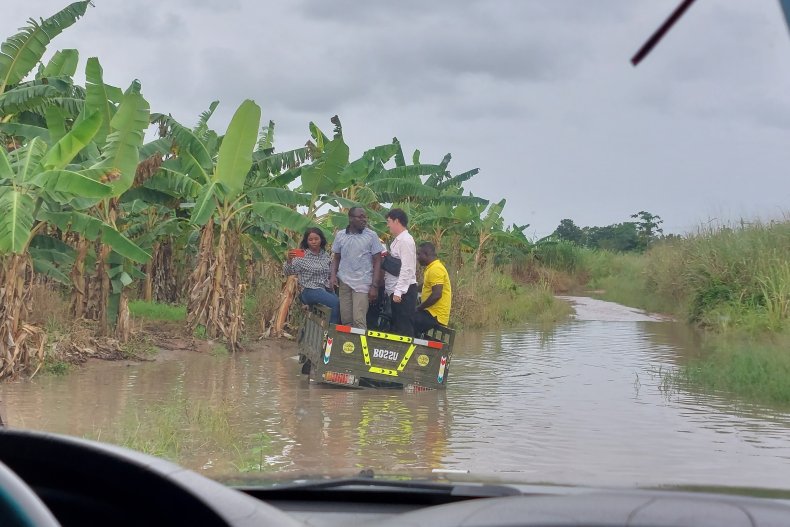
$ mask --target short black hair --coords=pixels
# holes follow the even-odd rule
[[[406,214],[402,209],[398,208],[394,208],[387,213],[386,218],[392,219],[394,220],[398,220],[400,224],[404,227],[408,227],[408,218]]]
[[[363,207],[357,206],[352,206],[352,207],[348,209],[348,216],[350,217],[355,213],[353,212],[359,209],[364,211]]]
[[[315,227],[311,227],[306,230],[301,241],[300,246],[303,249],[308,249],[308,245],[307,241],[310,234],[314,233],[318,235],[321,241],[320,248],[324,250],[327,243],[326,237],[320,228]]]
[[[436,257],[436,249],[433,243],[429,242],[423,242],[419,244],[418,249],[424,251],[428,256],[432,257]]]

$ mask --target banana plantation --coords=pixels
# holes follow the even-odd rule
[[[319,226],[329,235],[347,223],[347,208],[358,205],[367,209],[372,229],[386,233],[384,216],[390,207],[400,207],[407,211],[415,238],[434,242],[449,264],[482,266],[495,245],[529,244],[520,226],[503,227],[504,200],[493,203],[464,191],[464,183],[479,173],[477,169],[452,174],[449,154],[435,163],[422,161],[419,150],[407,157],[398,141],[366,148],[359,157],[352,156],[339,117],[332,117],[326,134],[316,123],[306,126],[304,146],[282,150],[275,147],[275,123],[262,121],[261,108],[250,99],[239,105],[225,131],[212,130],[211,118],[219,103],[212,102],[191,127],[179,122],[163,109],[153,112],[137,79],[122,87],[106,84],[99,58],[91,57],[82,63],[77,49],[60,49],[44,59],[51,41],[85,15],[91,3],[81,0],[48,18],[31,21],[3,43],[0,54],[0,327],[0,379],[33,370],[44,358],[47,334],[32,322],[34,285],[69,299],[70,317],[94,321],[97,333],[124,342],[130,335],[130,298],[187,305],[186,332],[200,331],[236,350],[244,331],[244,311],[251,284],[262,277],[264,266],[278,266],[286,249],[295,246],[307,226]],[[271,337],[282,333],[296,289],[296,280],[276,277],[280,308],[263,324]],[[78,85],[73,77],[84,70],[85,86]]]

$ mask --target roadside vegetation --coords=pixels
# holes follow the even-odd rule
[[[510,267],[497,268],[492,265],[479,270],[466,266],[453,277],[453,310],[451,314],[451,325],[455,327],[495,329],[515,325],[528,320],[540,323],[555,323],[566,319],[572,313],[572,309],[568,303],[557,300],[550,283],[544,279],[534,282],[519,279]]]
[[[151,111],[142,84],[131,76],[127,87],[108,85],[99,58],[91,57],[82,63],[78,49],[61,49],[44,58],[53,39],[90,13],[90,1],[77,1],[47,19],[33,20],[5,41],[0,59],[0,222],[0,379],[33,374],[46,364],[46,371],[61,372],[91,357],[124,358],[148,355],[151,342],[139,334],[140,326],[178,325],[186,335],[220,343],[232,352],[259,336],[280,337],[299,316],[292,308],[297,279],[280,275],[284,251],[296,246],[306,227],[320,226],[329,236],[347,223],[347,210],[354,205],[367,209],[371,228],[386,234],[385,212],[393,206],[407,210],[415,239],[434,242],[443,261],[458,272],[455,322],[462,327],[501,326],[532,318],[554,320],[566,310],[552,295],[547,283],[520,283],[497,258],[503,251],[530,252],[532,244],[523,233],[527,226],[503,224],[504,199],[494,202],[471,194],[463,187],[479,170],[450,171],[451,154],[436,160],[422,160],[419,149],[408,155],[397,138],[386,144],[353,149],[363,153],[354,159],[338,116],[329,118],[333,130],[326,134],[316,123],[307,123],[303,145],[283,150],[275,147],[275,122],[262,120],[261,107],[249,99],[240,104],[225,131],[212,129],[211,118],[220,102],[214,101],[187,126],[166,111]],[[84,73],[85,85],[75,82]]]

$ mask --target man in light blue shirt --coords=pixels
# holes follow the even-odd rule
[[[384,248],[375,232],[367,227],[367,215],[362,207],[352,207],[348,212],[349,224],[346,229],[337,232],[332,246],[333,258],[330,275],[330,285],[339,288],[341,319],[343,324],[366,329],[366,316],[370,304],[376,301],[378,294],[378,287],[381,277],[381,254]]]

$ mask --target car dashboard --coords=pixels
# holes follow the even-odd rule
[[[105,525],[122,526],[145,525],[259,526],[263,525],[292,526],[458,526],[500,527],[507,526],[651,526],[655,527],[730,526],[770,527],[790,525],[790,501],[660,490],[615,490],[569,487],[497,485],[385,479],[364,477],[296,482],[268,487],[250,486],[230,487],[163,460],[111,445],[47,433],[0,428],[0,525]]]

